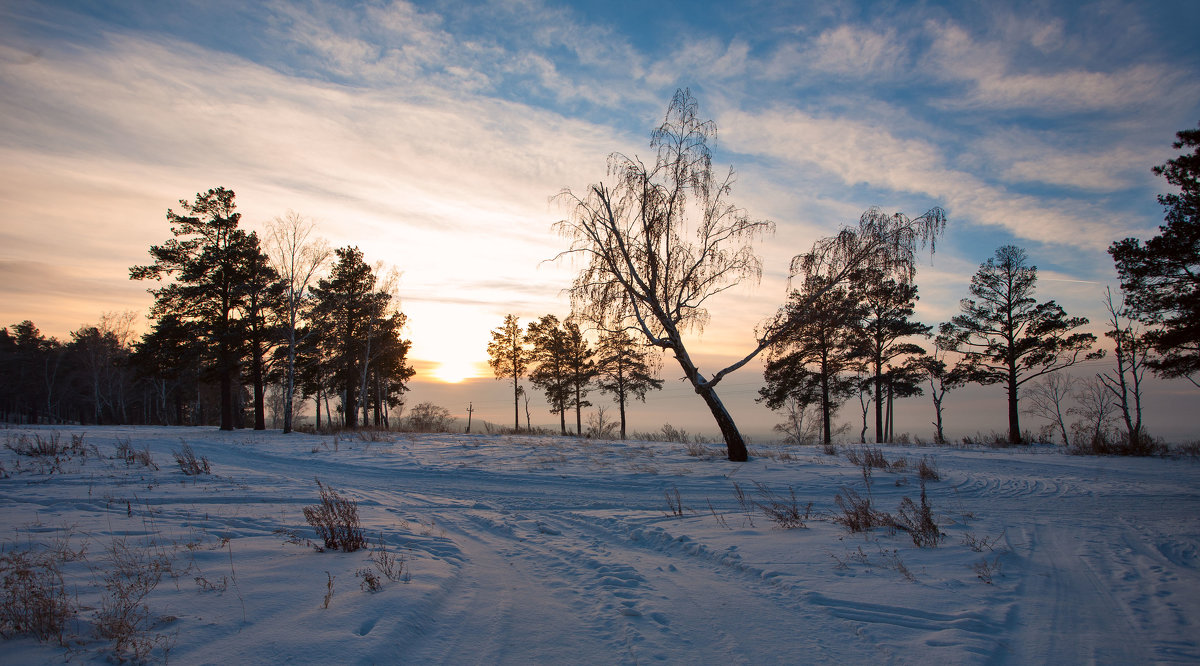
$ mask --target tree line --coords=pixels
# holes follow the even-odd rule
[[[775,228],[729,202],[735,171],[716,175],[708,142],[717,132],[688,90],[678,90],[650,139],[652,159],[610,154],[608,180],[557,195],[569,213],[556,227],[571,243],[557,258],[578,258],[584,266],[569,289],[572,314],[563,321],[549,314],[523,327],[512,314],[493,333],[487,352],[496,377],[512,381],[515,428],[519,429],[524,377],[543,392],[564,433],[572,410],[577,434],[593,388],[614,396],[624,437],[627,404],[662,386],[651,350],[670,353],[715,418],[732,461],[749,457],[744,440],[715,389],[724,378],[762,354],[766,362],[761,401],[788,416],[781,430],[797,438],[817,421],[822,440],[831,442],[835,410],[857,394],[864,441],[872,419],[877,442],[893,437],[894,400],[930,391],[937,439],[943,441],[943,400],[947,392],[969,383],[1002,385],[1008,402],[1008,440],[1019,443],[1022,390],[1036,403],[1031,410],[1062,422],[1061,393],[1049,378],[1079,362],[1103,356],[1083,317],[1070,317],[1057,302],[1036,300],[1037,271],[1021,248],[1005,245],[978,267],[957,315],[934,328],[912,320],[917,300],[916,253],[932,251],[948,220],[939,207],[914,218],[876,208],[792,258],[788,298],[775,315],[755,328],[747,353],[724,369],[703,373],[690,356],[686,335],[708,324],[710,299],[744,281],[760,280],[762,268],[752,244]],[[312,225],[295,214],[273,220],[264,239],[241,228],[233,191],[216,187],[166,213],[173,237],[148,249],[152,262],[130,268],[131,279],[155,281],[151,331],[133,341],[130,317],[114,315],[74,332],[66,343],[44,336],[28,321],[0,330],[0,367],[11,381],[0,390],[0,411],[7,420],[200,424],[264,428],[268,387],[275,386],[285,432],[292,430],[295,400],[313,399],[318,420],[353,428],[365,423],[387,426],[412,377],[403,313],[395,306],[394,275],[367,264],[360,250],[311,239]],[[1152,169],[1180,191],[1159,196],[1167,221],[1150,241],[1126,238],[1110,246],[1122,290],[1105,298],[1116,369],[1097,375],[1090,410],[1122,421],[1131,447],[1147,439],[1142,421],[1142,381],[1146,372],[1200,382],[1200,132],[1185,129],[1173,145],[1188,152]],[[581,323],[599,333],[595,348],[584,338]]]
[[[593,183],[581,192],[565,189],[558,196],[570,212],[557,226],[571,244],[558,258],[573,258],[585,264],[570,289],[572,312],[606,332],[628,331],[641,342],[671,354],[712,413],[733,462],[748,459],[746,444],[715,390],[720,381],[761,354],[767,355],[763,401],[790,414],[790,429],[802,428],[806,410],[819,409],[823,440],[831,441],[831,413],[855,392],[860,396],[864,440],[870,404],[874,404],[876,440],[887,439],[893,398],[920,393],[928,381],[936,412],[937,438],[943,440],[942,411],[945,392],[969,382],[1004,385],[1008,404],[1009,442],[1020,443],[1020,389],[1034,381],[1105,353],[1094,349],[1095,335],[1078,331],[1089,320],[1070,316],[1056,302],[1035,299],[1037,272],[1021,248],[1004,245],[976,271],[958,315],[940,325],[933,350],[926,351],[912,340],[932,333],[932,327],[910,321],[917,295],[915,253],[927,247],[931,253],[946,224],[945,212],[937,207],[916,218],[871,208],[857,222],[794,256],[789,269],[793,287],[777,315],[757,328],[747,355],[717,372],[702,373],[691,358],[685,335],[709,322],[708,300],[746,280],[759,280],[762,269],[752,243],[773,230],[771,221],[755,220],[729,200],[735,175],[731,167],[723,177],[714,172],[708,140],[717,134],[714,121],[702,119],[691,91],[682,88],[673,96],[662,123],[650,133],[651,160],[615,153],[608,157],[608,182]],[[1179,131],[1175,147],[1192,151],[1153,169],[1181,192],[1159,196],[1168,222],[1150,242],[1127,237],[1110,247],[1125,296],[1108,300],[1117,368],[1098,377],[1101,396],[1118,404],[1131,448],[1145,435],[1141,425],[1141,377],[1147,368],[1165,377],[1196,378],[1200,364],[1200,130]]]
[[[381,266],[369,266],[356,246],[330,250],[325,242],[312,237],[314,225],[293,213],[269,223],[265,239],[240,227],[234,191],[217,187],[180,202],[180,212],[167,211],[172,238],[150,248],[151,263],[130,267],[130,279],[154,281],[150,330],[136,340],[131,332],[134,313],[103,317],[100,324],[75,330],[67,343],[43,336],[29,320],[0,331],[0,367],[10,379],[0,395],[0,410],[8,421],[176,424],[215,424],[225,430],[241,427],[266,428],[267,389],[274,386],[285,433],[293,429],[295,400],[313,399],[318,422],[354,428],[361,424],[387,425],[392,412],[402,405],[407,382],[415,374],[408,361],[410,342],[402,336],[407,317],[396,308],[395,273],[383,274]]]

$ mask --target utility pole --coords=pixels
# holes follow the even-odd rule
[[[468,411],[468,423],[466,429],[466,433],[470,434],[471,430],[471,419],[473,411],[473,403],[469,403]]]

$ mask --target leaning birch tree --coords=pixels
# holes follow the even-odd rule
[[[718,131],[713,121],[700,119],[696,101],[686,89],[675,92],[662,124],[651,133],[652,164],[616,152],[608,157],[609,184],[595,183],[578,193],[566,188],[557,197],[570,211],[556,229],[572,243],[558,258],[577,257],[584,265],[570,289],[574,311],[590,321],[607,321],[602,330],[629,330],[640,334],[649,344],[671,352],[688,380],[711,411],[724,438],[730,461],[747,460],[747,448],[734,422],[714,389],[725,376],[745,365],[796,324],[779,315],[757,332],[756,344],[745,357],[711,375],[702,374],[688,352],[683,334],[701,330],[710,318],[706,305],[713,297],[748,279],[758,281],[763,269],[752,242],[774,231],[774,222],[754,219],[728,201],[735,177],[731,167],[724,177],[715,176],[708,142]],[[854,271],[870,267],[912,275],[915,247],[933,240],[946,221],[939,208],[914,221],[900,214],[887,216],[872,208],[857,225],[816,243],[811,250],[792,259],[792,276],[826,278],[829,290],[843,285]]]

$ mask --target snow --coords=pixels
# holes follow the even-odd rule
[[[869,492],[860,466],[812,448],[758,447],[744,465],[722,460],[716,447],[527,436],[388,433],[386,440],[193,428],[8,428],[0,436],[9,445],[24,435],[82,437],[92,453],[51,463],[0,450],[1,545],[5,551],[66,543],[86,555],[63,566],[68,589],[81,608],[64,646],[21,636],[0,641],[0,663],[103,662],[114,656],[92,630],[114,541],[139,554],[167,557],[169,571],[146,599],[151,659],[185,663],[965,663],[1125,663],[1200,662],[1200,468],[1194,460],[1073,457],[1049,447],[1003,450],[883,446],[887,460],[907,459],[904,471],[873,470]],[[315,479],[356,501],[366,536],[404,558],[410,580],[385,580],[379,592],[363,591],[355,571],[372,568],[371,551],[319,552],[304,541],[317,539],[301,510],[319,501]],[[902,497],[919,498],[916,464],[924,456],[936,463],[942,479],[926,483],[928,497],[945,538],[939,548],[919,549],[904,531],[851,534],[830,519],[840,489],[851,488],[894,515]],[[757,485],[814,506],[806,528],[783,529],[735,500],[735,481],[754,499]],[[184,476],[171,457],[186,443],[212,463],[212,475]],[[118,441],[149,449],[158,471],[113,457]],[[672,516],[666,495],[678,491],[684,515]]]

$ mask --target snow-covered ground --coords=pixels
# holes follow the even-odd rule
[[[758,448],[749,464],[732,464],[693,445],[497,435],[389,435],[387,440],[193,428],[61,428],[0,430],[0,440],[17,447],[22,436],[82,438],[89,455],[43,461],[0,449],[3,551],[54,548],[77,555],[62,565],[66,588],[79,611],[67,630],[66,647],[21,636],[0,641],[0,663],[91,662],[110,658],[111,643],[95,636],[95,619],[107,606],[104,577],[116,569],[114,549],[127,561],[156,564],[165,575],[143,601],[150,612],[138,636],[153,648],[151,659],[185,663],[1015,663],[1200,662],[1200,465],[1193,460],[1071,457],[1050,448],[1014,451],[882,446],[887,460],[908,459],[907,470],[872,470],[869,490],[861,467],[811,448]],[[927,484],[928,499],[945,540],[936,548],[918,549],[905,531],[852,534],[834,521],[835,497],[847,487],[894,515],[903,497],[920,500],[916,465],[926,455],[942,476]],[[372,550],[316,552],[302,509],[319,500],[315,478],[355,501]],[[735,481],[751,500],[763,500],[758,486],[813,508],[805,528],[785,529],[735,499]],[[358,571],[375,571],[380,545],[403,560],[408,576],[365,592]],[[211,475],[185,476],[171,458],[185,443],[211,462]],[[117,442],[148,450],[159,470],[114,458]],[[670,508],[676,491],[684,507],[680,518]]]

